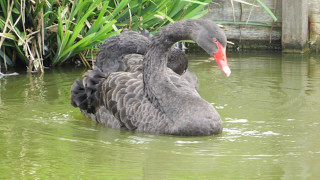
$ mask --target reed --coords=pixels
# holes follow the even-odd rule
[[[212,0],[107,0],[77,0],[69,1],[63,0],[59,1],[51,0],[0,0],[0,55],[2,64],[5,69],[9,66],[22,65],[26,65],[29,71],[36,71],[43,72],[44,66],[57,65],[61,65],[76,59],[80,59],[85,65],[90,66],[87,60],[94,59],[94,52],[100,44],[108,37],[117,34],[122,29],[134,29],[132,30],[147,29],[152,33],[156,31],[161,27],[171,22],[186,18],[199,18],[207,13],[206,5]]]

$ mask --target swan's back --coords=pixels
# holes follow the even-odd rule
[[[98,51],[97,58],[95,65],[98,68],[103,72],[107,73],[108,72],[126,71],[129,66],[133,64],[138,66],[138,64],[142,65],[143,58],[134,58],[132,59],[124,58],[126,55],[135,54],[145,55],[148,50],[149,46],[151,42],[152,35],[147,31],[145,30],[140,33],[132,31],[125,31],[120,34],[110,37],[103,42]],[[188,59],[186,55],[183,50],[175,48],[171,48],[168,54],[168,67],[178,74],[182,74],[188,67]]]
[[[122,59],[125,55],[132,54],[140,54],[144,55],[147,52],[150,41],[147,37],[137,32],[131,31],[125,31],[120,34],[115,36],[110,37],[104,41],[104,42],[100,47],[98,51],[97,58],[95,66],[105,73],[110,72],[125,71],[127,67],[126,63]]]

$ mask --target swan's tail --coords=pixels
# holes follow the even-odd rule
[[[107,74],[106,74],[102,72],[98,69],[93,69],[92,71],[88,71],[88,72],[84,74],[84,78],[83,80],[79,79],[75,80],[71,88],[71,103],[74,107],[78,107],[82,110],[87,113],[95,113],[97,105],[98,105],[98,99],[96,96],[97,86],[101,80],[107,78]]]
[[[75,107],[79,107],[81,109],[86,109],[86,108],[88,104],[87,96],[84,88],[83,81],[80,79],[76,79],[78,80],[75,80],[71,88],[71,104]]]

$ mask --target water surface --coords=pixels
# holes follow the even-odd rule
[[[213,105],[221,115],[224,124],[224,131],[221,135],[205,137],[184,137],[164,135],[141,134],[107,128],[84,117],[78,110],[70,105],[69,92],[72,82],[86,71],[82,68],[66,68],[49,70],[42,76],[23,73],[19,76],[5,78],[0,80],[0,174],[2,179],[320,179],[320,157],[320,58],[312,55],[293,55],[277,53],[229,53],[228,58],[232,73],[228,79],[219,69],[215,62],[210,61],[207,56],[191,55],[190,69],[195,72],[200,80],[200,95]]]

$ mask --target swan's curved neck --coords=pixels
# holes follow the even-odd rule
[[[143,78],[145,94],[154,105],[161,107],[159,104],[159,96],[164,93],[168,93],[168,88],[172,88],[170,81],[167,75],[166,75],[168,51],[174,43],[183,40],[196,40],[197,35],[195,30],[199,28],[193,23],[188,23],[186,19],[185,21],[179,21],[162,28],[159,31],[153,38],[150,48],[144,59],[144,67]]]

